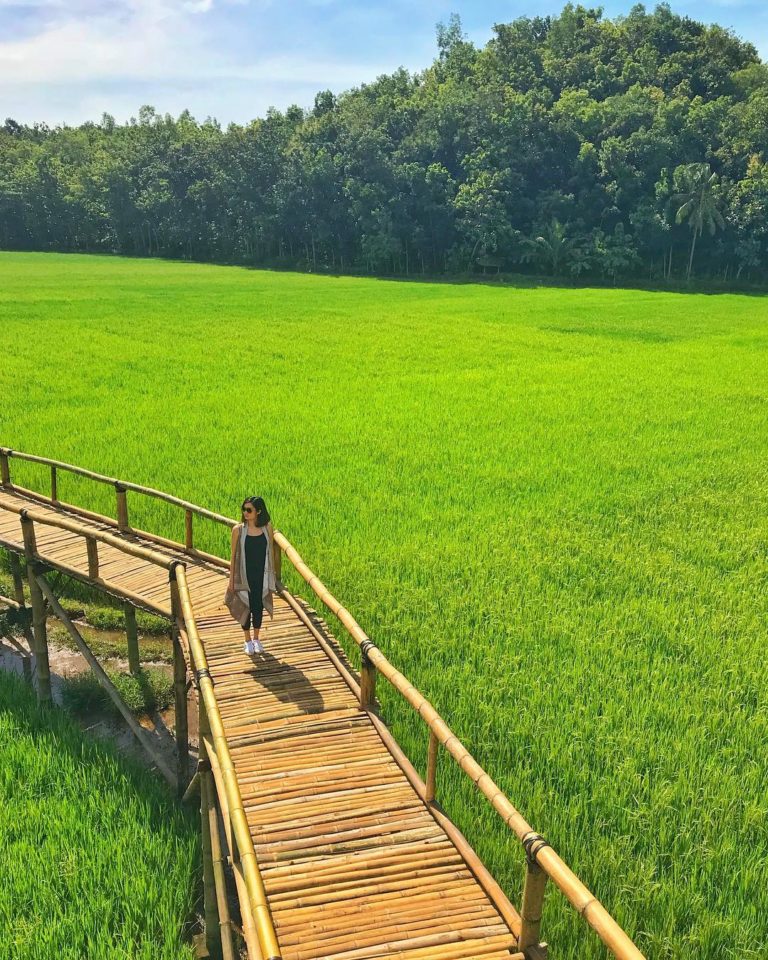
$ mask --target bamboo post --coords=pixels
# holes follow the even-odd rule
[[[50,469],[51,475],[51,499],[54,503],[58,501],[57,488],[57,470],[56,466],[52,465]]]
[[[43,594],[36,574],[39,568],[42,573],[42,568],[36,560],[37,547],[33,522],[24,509],[20,514],[27,566],[27,573],[32,607],[34,648],[38,685],[37,683],[38,700],[43,703],[50,703],[52,698],[47,638],[46,609]]]
[[[376,668],[368,656],[368,650],[372,643],[364,641],[361,645],[362,656],[361,658],[360,703],[361,709],[368,711],[375,711],[375,700]]]
[[[426,781],[426,790],[425,799],[427,804],[431,803],[435,800],[436,786],[436,773],[438,750],[439,742],[434,732],[430,728],[429,736],[427,766]]]
[[[223,960],[235,960],[232,933],[232,927],[227,896],[227,889],[222,854],[219,820],[216,804],[216,795],[210,769],[202,773],[200,780],[205,781],[205,786],[211,845],[211,855],[219,921],[219,939]]]
[[[185,509],[185,546],[187,550],[193,550],[193,512],[189,509]]]
[[[9,462],[9,457],[10,451],[5,448],[0,448],[0,484],[4,487],[10,487],[11,485]]]
[[[132,674],[137,675],[140,671],[140,657],[138,641],[138,633],[135,607],[130,602],[123,602],[123,608],[126,632],[128,656],[129,669]]]
[[[115,481],[116,498],[117,506],[117,516],[118,530],[123,531],[129,529],[127,498],[127,488],[118,481]]]
[[[187,684],[186,663],[180,641],[178,628],[174,622],[171,628],[174,662],[175,733],[177,752],[177,765],[178,793],[180,797],[184,795],[189,777],[188,771],[189,761],[187,698]]]
[[[539,955],[540,931],[547,875],[536,861],[538,851],[549,844],[539,835],[534,833],[525,841],[526,857],[526,871],[521,910],[521,930],[517,948],[528,957],[534,954]]]
[[[88,577],[95,581],[99,579],[99,568],[98,545],[98,541],[93,537],[86,535],[86,543],[88,563]]]
[[[212,842],[208,810],[209,802],[208,796],[209,782],[205,770],[201,767],[200,786],[200,801],[202,837],[203,885],[206,947],[212,956],[220,957],[220,943],[216,943],[216,932],[219,926],[219,922],[213,865]],[[203,763],[208,760],[203,734],[206,729],[206,714],[204,702],[199,698],[199,758]]]
[[[280,546],[273,540],[273,563],[276,581],[277,580],[281,581],[282,575],[281,565],[282,563],[282,552]]]
[[[175,786],[176,778],[151,742],[147,733],[135,719],[106,673],[70,619],[57,600],[50,585],[39,575],[36,580],[40,589],[45,595],[54,613],[63,624],[94,672],[98,680],[125,719],[134,734],[150,755],[158,768],[169,783]]]

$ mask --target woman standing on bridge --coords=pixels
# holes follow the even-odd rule
[[[276,588],[273,560],[273,532],[270,517],[262,497],[250,497],[243,501],[241,509],[243,520],[232,529],[230,577],[224,601],[232,615],[242,626],[245,635],[244,650],[250,655],[265,652],[259,637],[264,609],[273,617],[273,602],[272,595]],[[252,622],[253,636],[248,633]]]

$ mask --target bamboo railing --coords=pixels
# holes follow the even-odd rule
[[[428,757],[424,801],[436,808],[435,789],[439,745],[445,749],[468,776],[522,843],[526,858],[526,874],[520,914],[520,949],[532,957],[537,955],[541,915],[546,882],[549,878],[618,960],[645,960],[644,956],[626,933],[541,835],[536,833],[493,780],[474,759],[425,697],[390,662],[357,622],[306,564],[286,537],[274,529],[275,569],[279,579],[281,550],[318,598],[338,619],[361,651],[359,695],[361,707],[372,715],[376,676],[380,672],[416,711],[429,729]],[[237,521],[154,489],[119,480],[61,462],[0,447],[0,485],[80,513],[178,549],[179,545],[151,533],[135,530],[129,526],[126,491],[130,490],[174,504],[186,510],[186,551],[228,567],[228,560],[194,550],[192,516],[197,515],[232,528]],[[66,470],[115,487],[117,498],[117,521],[57,500],[57,470]],[[51,499],[11,485],[10,457],[51,466]],[[256,879],[257,869],[248,873],[253,890],[263,896],[263,886]],[[205,656],[191,618],[199,656]],[[254,910],[254,919],[258,922],[264,915]]]

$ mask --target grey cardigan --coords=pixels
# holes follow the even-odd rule
[[[250,612],[250,592],[246,574],[245,541],[247,534],[247,523],[244,521],[238,525],[238,544],[235,551],[234,564],[234,591],[227,587],[224,601],[232,616],[243,627]],[[274,615],[273,604],[273,593],[276,589],[273,553],[273,541],[269,530],[266,526],[262,528],[267,539],[267,544],[262,592],[262,602],[271,619]]]

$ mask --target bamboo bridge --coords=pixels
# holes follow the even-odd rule
[[[53,570],[119,598],[124,604],[130,663],[139,664],[135,614],[137,607],[168,619],[174,646],[176,770],[155,755],[156,766],[185,799],[200,796],[206,938],[209,953],[230,960],[237,955],[233,929],[241,935],[250,960],[545,960],[548,950],[539,933],[546,881],[556,886],[618,959],[643,960],[641,952],[542,836],[537,834],[414,686],[390,662],[305,563],[281,531],[273,532],[277,588],[273,621],[265,617],[267,654],[254,661],[243,650],[243,632],[223,604],[230,563],[194,547],[193,519],[200,518],[232,528],[236,521],[162,492],[51,459],[0,447],[0,545],[10,552],[16,598],[0,598],[6,605],[24,607],[23,575],[28,582],[33,621],[26,631],[34,661],[38,696],[43,703],[51,698],[46,626],[49,608],[62,622],[146,749],[154,750],[42,575]],[[434,796],[440,747],[459,765],[520,841],[526,874],[518,912]],[[379,715],[374,685],[380,673],[422,717],[429,740],[426,778],[422,780]],[[185,512],[185,544],[130,526],[127,493],[160,499]],[[361,651],[358,673],[312,607],[286,589],[280,578],[283,554],[325,606],[337,616]],[[60,500],[57,483],[64,472],[115,488],[115,519]],[[13,484],[11,461],[23,460],[50,468],[50,496]],[[199,713],[199,756],[196,773],[189,777],[187,694],[191,684]]]

